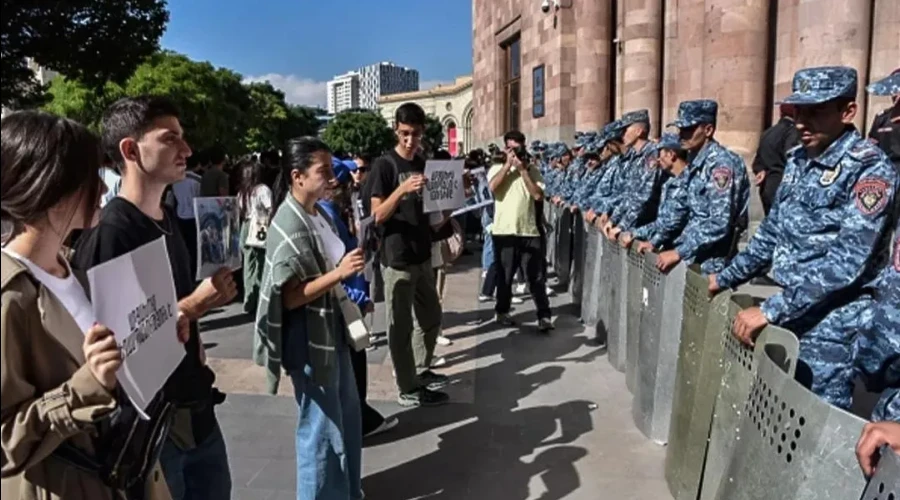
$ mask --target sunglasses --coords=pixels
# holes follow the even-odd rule
[[[357,167],[357,171],[361,173],[366,173],[369,171],[369,167]]]

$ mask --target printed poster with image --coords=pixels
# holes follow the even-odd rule
[[[227,267],[233,270],[240,269],[242,265],[242,252],[240,234],[240,214],[236,197],[199,197],[194,199],[195,218],[197,233],[197,281],[213,276],[219,268]]]
[[[465,205],[455,211],[450,215],[455,216],[485,207],[494,203],[494,200],[491,191],[486,169],[482,167],[469,170],[469,176],[471,180],[471,185],[465,194],[467,195]]]
[[[111,330],[122,352],[123,362],[117,373],[117,380],[143,418],[147,418],[145,410],[184,357],[185,349],[177,337],[177,298],[164,236],[133,251],[89,269],[87,273],[93,310],[96,320]]]
[[[457,209],[465,204],[465,192],[463,178],[464,160],[428,160],[424,172],[426,183],[422,193],[424,213],[430,213]]]

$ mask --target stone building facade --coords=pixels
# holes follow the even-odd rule
[[[542,0],[473,0],[473,51],[475,111],[471,138],[477,147],[497,140],[507,128],[519,128],[531,139],[571,141],[575,130],[595,130],[626,110],[649,108],[655,137],[660,132],[660,124],[672,121],[681,100],[712,97],[720,102],[718,139],[750,160],[755,151],[761,132],[778,117],[773,103],[788,93],[793,72],[805,66],[846,65],[857,68],[861,77],[857,125],[865,129],[877,112],[888,106],[888,99],[866,96],[863,84],[885,76],[900,64],[900,0],[551,0],[548,12],[542,12]]]
[[[443,125],[444,131],[444,146],[453,156],[464,154],[473,148],[472,126],[474,117],[473,100],[473,80],[471,76],[457,77],[454,83],[446,85],[440,85],[431,89],[384,96],[378,99],[378,104],[380,112],[390,125],[394,126],[394,116],[397,108],[407,102],[413,102],[420,105],[427,114],[437,117]]]

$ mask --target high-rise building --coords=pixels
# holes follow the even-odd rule
[[[398,66],[390,62],[382,62],[363,67],[358,70],[360,85],[359,106],[368,109],[376,109],[378,105],[378,97],[405,92],[419,91],[419,74],[417,70],[405,67]]]
[[[348,109],[357,108],[361,106],[360,99],[360,75],[356,72],[349,72],[345,74],[337,76],[333,79],[327,82],[327,109],[330,114],[335,114]]]

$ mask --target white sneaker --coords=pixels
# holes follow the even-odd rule
[[[546,291],[547,297],[551,297],[555,296],[556,293],[554,289],[550,287],[546,287]]]
[[[443,335],[439,335],[436,340],[436,344],[443,346],[449,346],[453,344],[452,340],[451,340]]]
[[[436,368],[441,367],[447,364],[447,361],[445,357],[438,357],[433,360],[431,364],[431,367]]]
[[[526,292],[526,284],[522,283],[515,286],[514,290],[514,294],[519,295],[525,294]]]
[[[484,303],[489,302],[494,300],[495,299],[491,296],[485,295],[479,295],[478,300],[479,302]]]
[[[524,299],[520,297],[514,296],[511,299],[511,304],[518,304],[516,305],[522,304],[524,303]]]

